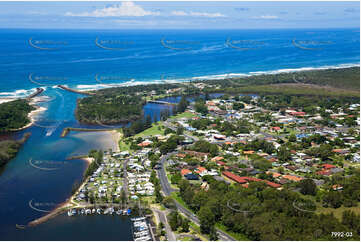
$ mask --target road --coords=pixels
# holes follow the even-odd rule
[[[174,152],[170,153],[169,153],[163,156],[162,157],[160,161],[161,163],[161,169],[159,169],[157,170],[157,174],[159,178],[163,193],[167,196],[171,196],[169,195],[176,190],[172,188],[171,187],[168,181],[164,167],[168,158],[172,155],[176,153]]]
[[[167,241],[176,241],[176,237],[172,230],[171,229],[169,225],[167,220],[166,213],[163,211],[154,208],[152,209],[155,213],[156,211],[157,216],[159,219],[159,221],[163,223],[166,231],[167,237]]]
[[[127,169],[127,164],[129,160],[129,158],[128,158],[124,160],[123,169],[123,189],[125,193],[127,200],[128,203],[128,196],[129,198],[128,189],[128,184]]]
[[[157,170],[157,173],[159,178],[163,193],[167,196],[170,196],[171,193],[175,191],[175,189],[171,188],[171,187],[167,178],[166,173],[164,169],[164,166],[169,156],[176,153],[174,152],[164,155],[161,159],[161,165],[162,163],[161,169]],[[187,218],[198,225],[200,225],[200,221],[194,213],[187,209],[175,200],[174,199],[177,208],[181,213],[185,214]],[[222,231],[218,229],[217,230],[219,239],[223,241],[235,241],[237,240]]]
[[[195,141],[198,141],[199,139],[199,138],[186,133],[186,130],[183,134],[183,136],[189,139],[191,139]],[[175,131],[178,129],[175,127],[167,121],[164,121],[164,126],[174,131]]]

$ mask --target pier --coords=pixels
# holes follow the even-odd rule
[[[63,85],[58,85],[56,86],[64,90],[75,93],[79,94],[88,95],[96,95],[96,94],[91,92],[85,91],[81,91],[74,89],[72,89]]]
[[[30,99],[35,97],[43,92],[45,90],[42,88],[36,88],[36,91],[28,96],[26,99]]]
[[[65,128],[64,128],[62,132],[60,137],[64,137],[71,131],[88,132],[98,132],[111,131],[115,129],[94,129],[78,128],[67,127]]]

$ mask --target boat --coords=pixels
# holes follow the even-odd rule
[[[105,209],[103,214],[108,214],[109,210],[108,208],[106,209]]]
[[[92,214],[94,214],[96,211],[97,210],[93,208],[92,210]]]
[[[26,227],[27,226],[23,225],[16,224],[16,228],[21,229],[25,229]]]
[[[72,216],[73,216],[73,214],[71,210],[67,210],[69,211],[67,213],[69,217]]]
[[[85,209],[83,209],[85,208],[81,209],[81,214],[84,214],[85,213]]]
[[[111,216],[114,212],[115,211],[113,207],[109,208],[109,212]]]
[[[137,238],[136,237],[135,241],[146,241],[151,240],[150,236],[145,236]]]
[[[123,211],[121,210],[117,210],[119,211],[116,211],[117,216],[118,215],[122,215]]]
[[[101,214],[101,209],[99,208],[96,210],[98,214]]]

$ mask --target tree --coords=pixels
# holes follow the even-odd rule
[[[190,228],[189,223],[190,222],[187,218],[183,218],[182,221],[182,226],[181,224],[182,228],[182,232],[189,232],[189,226]]]
[[[181,223],[180,218],[181,220],[181,218],[178,212],[176,211],[172,211],[168,216],[168,218],[169,224],[172,230],[172,231],[176,231],[177,229]]]
[[[210,207],[206,206],[202,206],[200,210],[199,209],[198,217],[200,221],[200,227],[201,233],[208,234],[210,233],[215,223],[215,217]]]
[[[317,189],[315,182],[311,179],[305,179],[301,181],[300,180],[299,186],[301,189],[301,191],[300,192],[305,195],[312,195],[312,196],[316,195]]]
[[[288,139],[290,143],[291,142],[296,142],[297,140],[297,138],[295,134],[291,134]]]
[[[184,95],[181,98],[181,99],[177,106],[176,111],[180,113],[184,112],[189,104],[189,103]]]
[[[210,241],[217,241],[218,239],[218,235],[216,230],[214,226],[212,226],[210,232],[210,236],[209,234]]]
[[[178,135],[182,135],[184,131],[184,128],[180,126],[177,128],[176,134]]]
[[[196,111],[197,112],[203,114],[201,115],[206,115],[208,113],[208,109],[206,105],[205,104],[204,100],[200,100],[196,102],[194,106]]]
[[[288,147],[282,146],[279,149],[279,150],[277,154],[278,159],[282,161],[287,161],[291,159],[291,154],[289,150],[286,148]]]
[[[335,191],[331,191],[327,193],[323,199],[323,201],[327,206],[330,205],[334,208],[339,208],[342,204],[342,199],[339,193]]]
[[[165,207],[171,209],[175,209],[176,207],[174,200],[169,196],[168,196],[164,198],[162,202]]]

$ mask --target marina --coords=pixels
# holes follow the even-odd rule
[[[95,205],[92,209],[92,207],[82,208],[76,208],[70,209],[66,212],[69,217],[79,215],[113,215],[126,216],[130,216],[131,214],[131,209],[119,209],[112,207],[100,208],[96,208]]]
[[[152,238],[151,229],[149,226],[149,224],[146,217],[137,217],[131,219],[132,223],[132,229],[133,237],[134,241],[150,241],[154,240]]]

